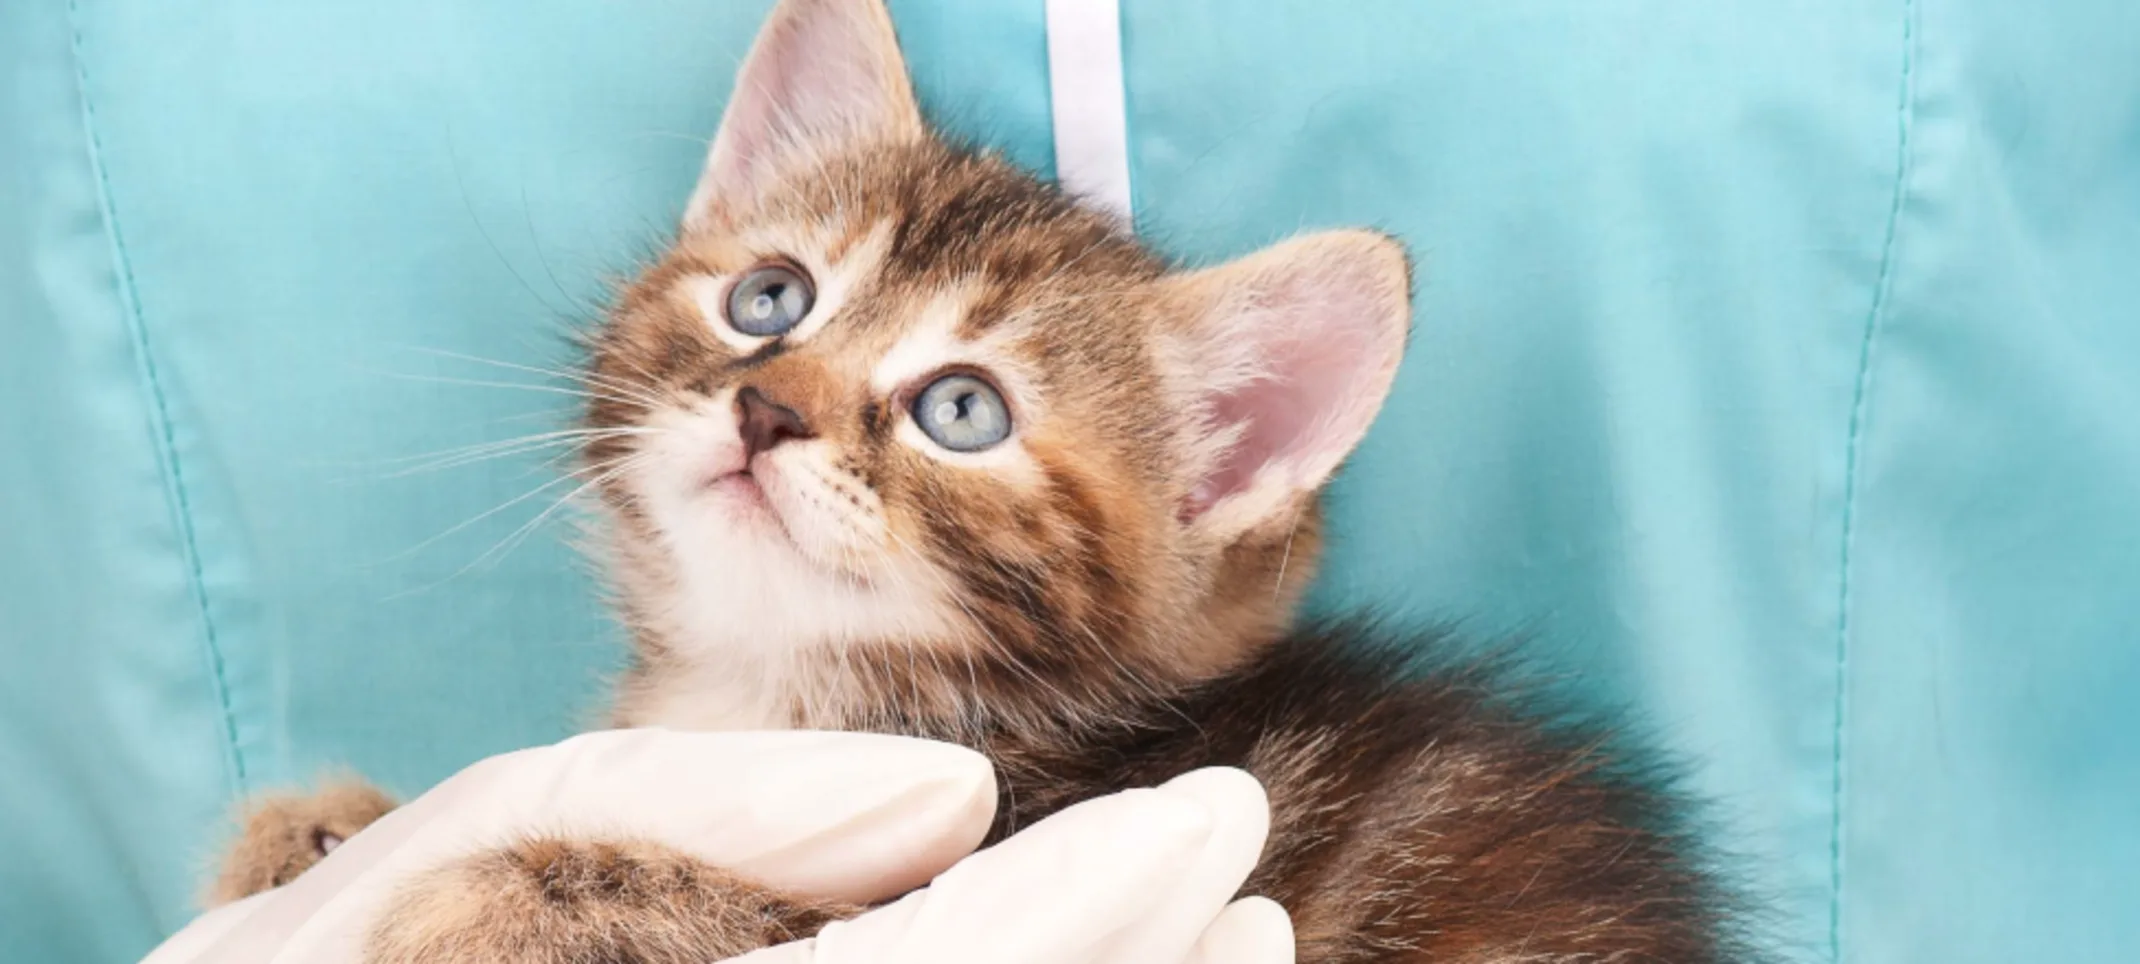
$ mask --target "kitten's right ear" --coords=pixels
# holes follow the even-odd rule
[[[1213,544],[1227,545],[1245,533],[1276,524],[1285,528],[1364,436],[1389,393],[1406,344],[1410,319],[1410,265],[1403,247],[1392,238],[1372,232],[1347,230],[1303,235],[1227,264],[1171,278],[1173,338],[1163,342],[1162,363],[1182,388],[1182,408],[1197,415],[1190,455],[1191,487],[1180,518]]]
[[[683,216],[686,231],[702,228],[738,208],[745,208],[785,168],[855,145],[875,141],[897,142],[921,138],[926,133],[889,15],[881,0],[781,0],[764,25],[743,65],[701,177]]]

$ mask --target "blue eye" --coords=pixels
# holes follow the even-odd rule
[[[974,452],[996,446],[1009,436],[1011,428],[1010,412],[1002,397],[990,383],[974,375],[952,374],[937,379],[919,393],[912,404],[911,414],[920,430],[937,444],[955,452]]]
[[[807,278],[798,270],[783,266],[772,265],[754,269],[737,282],[729,293],[726,307],[730,323],[741,333],[757,337],[779,336],[796,327],[809,312],[814,302],[814,293]]]

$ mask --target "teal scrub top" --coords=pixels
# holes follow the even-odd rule
[[[1788,960],[1859,962],[2123,962],[2140,950],[2140,186],[2140,5],[2127,0],[1500,0],[1127,0],[1121,13],[1134,223],[1160,249],[1194,262],[1240,254],[1305,227],[1367,223],[1400,235],[1420,258],[1416,336],[1389,408],[1334,492],[1334,548],[1314,603],[1455,619],[1479,634],[1521,633],[1596,704],[1631,707],[1712,800],[1716,842],[1745,856]],[[555,514],[547,449],[458,462],[448,452],[562,426],[564,338],[676,221],[763,0],[371,2],[14,0],[0,19],[0,961],[129,962],[185,921],[232,800],[344,765],[414,792],[482,755],[565,736],[583,724],[623,646]],[[893,0],[924,103],[949,128],[1046,172],[1053,152],[1042,0]]]

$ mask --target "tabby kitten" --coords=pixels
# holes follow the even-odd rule
[[[985,751],[1000,768],[998,838],[1076,801],[1212,765],[1243,766],[1267,785],[1273,811],[1269,848],[1248,886],[1291,910],[1302,962],[1718,961],[1739,959],[1723,897],[1677,824],[1677,799],[1640,780],[1591,733],[1544,725],[1512,708],[1485,672],[1410,677],[1393,654],[1449,647],[1434,634],[1398,636],[1364,623],[1292,627],[1321,545],[1318,494],[1376,417],[1403,352],[1409,320],[1408,260],[1392,239],[1355,230],[1307,235],[1219,267],[1177,271],[1099,215],[999,160],[948,146],[925,126],[881,0],[783,0],[750,53],[675,246],[625,290],[590,346],[587,424],[609,430],[587,452],[609,572],[638,652],[616,698],[614,722],[629,727],[870,729],[958,741]],[[698,964],[803,935],[859,909],[788,897],[650,843],[542,838],[471,857],[414,883],[375,931],[368,954],[376,962],[620,960]],[[285,880],[343,832],[332,803],[283,800],[252,834],[292,844],[232,862],[222,897]]]

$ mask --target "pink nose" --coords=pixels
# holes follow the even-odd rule
[[[735,403],[740,435],[744,445],[746,461],[786,440],[811,438],[812,434],[800,415],[792,409],[773,401],[753,387],[743,387],[737,394]]]

